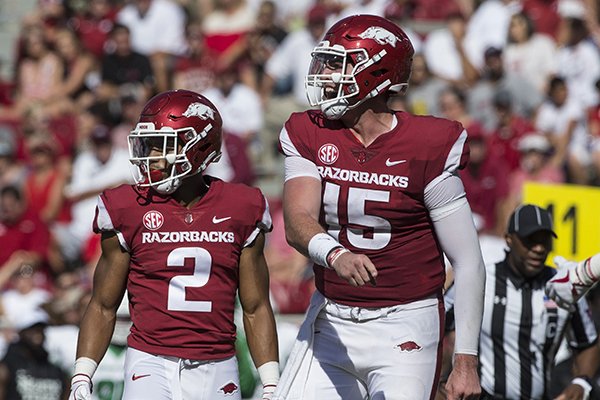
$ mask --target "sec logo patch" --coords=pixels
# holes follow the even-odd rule
[[[333,144],[328,143],[321,146],[318,152],[318,157],[321,162],[327,165],[332,164],[336,162],[339,156],[339,151],[337,147]]]
[[[152,210],[147,212],[143,217],[143,224],[147,229],[152,230],[157,230],[163,225],[164,221],[164,217],[160,212]]]

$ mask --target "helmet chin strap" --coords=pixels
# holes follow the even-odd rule
[[[158,185],[153,185],[153,188],[158,192],[164,195],[168,195],[173,193],[174,192],[178,189],[182,182],[182,180],[178,178],[177,179],[173,179],[162,183]]]
[[[390,80],[386,80],[379,85],[375,88],[365,97],[354,104],[350,105],[347,98],[339,99],[334,99],[330,101],[323,102],[320,107],[322,111],[328,119],[335,120],[340,119],[347,111],[355,108],[361,104],[368,99],[372,98],[383,92],[390,84]]]

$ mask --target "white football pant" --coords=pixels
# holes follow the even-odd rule
[[[123,400],[216,400],[220,399],[235,400],[241,400],[241,393],[237,361],[235,356],[224,360],[216,361],[196,361],[167,356],[158,356],[143,352],[132,348],[128,348],[125,363],[125,382]]]
[[[444,310],[442,302],[435,297],[404,305],[375,309],[345,306],[329,301],[317,318],[314,329],[313,356],[303,399],[352,400],[429,400],[434,398],[437,388],[441,356],[441,344]]]

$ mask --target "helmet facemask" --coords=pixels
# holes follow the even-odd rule
[[[384,48],[371,59],[365,49],[360,48],[348,50],[339,45],[331,46],[325,41],[315,48],[312,54],[312,61],[305,82],[306,91],[310,105],[314,107],[318,106],[328,119],[339,119],[349,110],[355,108],[366,100],[373,97],[390,88],[391,82],[388,78],[369,93],[361,93],[357,77],[361,73],[367,74],[373,72],[371,67],[386,55]]]
[[[219,151],[213,150],[205,157],[201,164],[194,168],[194,160],[189,159],[190,150],[197,146],[203,146],[203,141],[207,136],[213,125],[208,124],[202,132],[197,133],[193,127],[174,129],[166,127],[156,130],[153,123],[144,122],[138,124],[128,137],[130,162],[138,167],[139,176],[134,176],[139,187],[151,187],[162,194],[171,194],[180,186],[183,179],[201,172],[212,162],[218,160],[221,155]],[[150,167],[159,161],[164,160],[165,168],[161,170]],[[209,150],[211,146],[207,143],[207,149],[200,148],[200,152]]]

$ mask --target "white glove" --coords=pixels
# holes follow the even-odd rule
[[[554,300],[560,307],[572,312],[575,310],[575,303],[592,287],[589,285],[585,285],[578,281],[576,274],[574,271],[578,264],[577,262],[567,260],[561,256],[557,256],[553,259],[558,271],[552,279],[546,283],[545,289],[547,296]]]
[[[87,375],[81,374],[76,374],[72,379],[71,384],[71,388],[69,396],[69,400],[93,400],[91,395],[92,391],[92,386],[91,379]]]
[[[263,386],[263,391],[262,400],[271,400],[275,391],[276,387],[276,385],[274,384],[266,384],[264,385]]]

